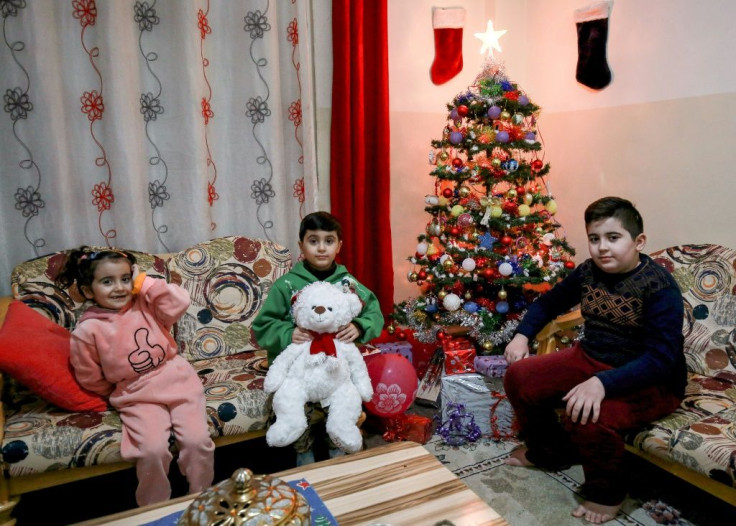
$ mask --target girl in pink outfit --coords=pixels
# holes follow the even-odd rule
[[[171,495],[168,473],[172,457],[169,448],[169,440],[172,430],[180,451],[178,462],[181,472],[189,480],[189,493],[199,493],[213,483],[214,446],[208,431],[203,387],[192,365],[177,354],[177,347],[170,333],[171,326],[184,314],[190,302],[188,292],[179,286],[141,274],[131,254],[113,249],[94,250],[82,246],[68,255],[65,267],[57,280],[68,287],[75,282],[84,296],[96,304],[82,315],[71,337],[71,363],[78,382],[87,389],[109,398],[110,404],[119,412],[122,423],[121,457],[125,460],[135,462],[138,480],[136,499],[139,506],[167,500]]]

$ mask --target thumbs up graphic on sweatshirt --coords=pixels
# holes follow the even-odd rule
[[[128,360],[135,372],[141,374],[153,369],[163,362],[165,357],[165,350],[161,345],[148,343],[149,330],[145,328],[139,328],[134,334],[135,342],[137,347],[128,356]]]

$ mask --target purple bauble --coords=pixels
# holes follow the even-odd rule
[[[501,143],[505,143],[509,142],[509,134],[507,131],[503,130],[498,132],[497,133],[495,139],[497,142]]]
[[[496,106],[490,106],[488,110],[487,114],[489,118],[493,119],[497,119],[500,115],[502,111],[500,107]]]
[[[528,133],[527,131],[524,138],[525,142],[526,142],[530,144],[536,142],[536,134],[533,132],[529,131]]]
[[[459,117],[459,115],[457,109],[456,110],[455,108],[450,111],[450,117],[453,121],[458,119]]]
[[[463,136],[462,132],[456,131],[452,131],[449,136],[449,140],[451,143],[456,145],[461,143],[463,140]]]
[[[522,94],[522,95],[519,96],[518,100],[518,104],[521,106],[526,106],[529,102],[529,101],[528,97]]]

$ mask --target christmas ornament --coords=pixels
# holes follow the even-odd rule
[[[463,140],[463,136],[462,132],[456,131],[454,131],[450,133],[449,140],[452,144],[456,145],[460,144]]]
[[[428,245],[426,242],[422,242],[417,245],[416,249],[416,253],[422,255],[426,254],[428,249]]]
[[[504,144],[509,142],[509,134],[507,131],[503,130],[496,133],[496,142],[498,142]]]
[[[530,165],[531,170],[534,172],[538,172],[542,170],[543,166],[544,166],[542,161],[538,159],[535,159]]]
[[[545,206],[546,210],[552,215],[556,214],[557,210],[557,203],[553,200],[549,200]]]
[[[462,265],[463,269],[467,271],[473,271],[476,267],[476,261],[471,258],[467,258],[463,260]]]
[[[442,195],[446,198],[448,198],[452,197],[453,193],[453,190],[450,188],[446,188],[442,191]]]
[[[487,112],[488,117],[495,120],[499,118],[501,114],[502,110],[500,107],[494,105],[494,106],[489,107],[488,111]]]
[[[501,263],[498,267],[498,270],[501,275],[506,277],[512,274],[513,272],[513,268],[511,264],[507,262],[503,262],[505,263]]]
[[[491,20],[487,20],[486,33],[474,33],[474,36],[483,42],[480,52],[481,54],[486,53],[491,56],[493,56],[493,48],[500,52],[502,52],[498,39],[506,33],[506,30],[500,30],[498,31],[494,30],[493,23]]]
[[[609,0],[596,2],[575,10],[573,15],[577,30],[578,56],[576,71],[576,80],[587,87],[598,90],[607,86],[611,80],[611,72],[607,63],[606,49],[608,30],[608,20],[613,3]]]
[[[469,187],[465,186],[461,186],[458,190],[458,193],[459,197],[463,198],[467,198],[471,193],[471,191]]]
[[[500,300],[504,300],[507,299],[508,294],[503,288],[498,292],[497,296]]]
[[[465,19],[465,9],[461,7],[450,7],[446,8],[432,7],[432,24],[434,33],[435,51],[435,57],[430,72],[432,82],[436,85],[442,85],[457,75],[463,69],[462,42],[463,30]]]
[[[509,310],[509,304],[505,301],[500,301],[496,303],[496,312],[500,313],[501,314],[505,314],[510,311]]]
[[[445,296],[443,300],[443,305],[446,310],[453,312],[459,309],[462,303],[461,298],[457,294],[451,293]]]

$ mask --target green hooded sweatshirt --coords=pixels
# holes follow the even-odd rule
[[[305,267],[304,262],[300,261],[286,274],[275,281],[265,301],[252,325],[252,329],[260,347],[267,350],[269,364],[273,362],[276,356],[291,343],[295,324],[291,310],[293,297],[307,285],[320,280]],[[379,303],[375,295],[349,274],[345,266],[337,264],[333,274],[323,280],[329,283],[340,284],[358,295],[363,303],[363,308],[359,315],[352,320],[362,333],[357,342],[365,343],[380,335],[384,322]]]

